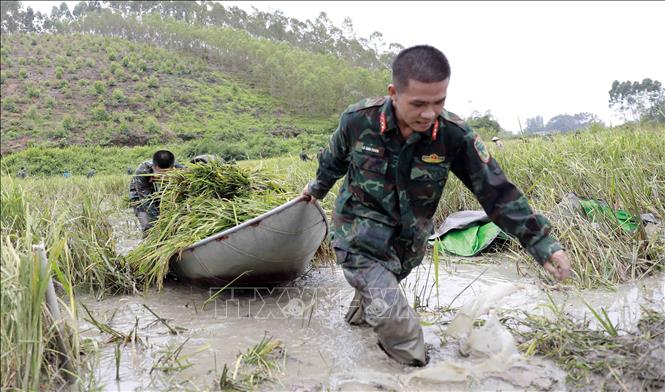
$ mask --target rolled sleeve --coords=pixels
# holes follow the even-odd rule
[[[560,243],[550,236],[545,236],[537,242],[527,248],[527,250],[536,260],[539,264],[543,265],[551,256],[555,252],[563,249]]]

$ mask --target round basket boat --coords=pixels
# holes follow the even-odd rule
[[[179,278],[214,285],[232,282],[242,284],[277,284],[292,280],[302,274],[328,233],[328,225],[325,213],[318,203],[312,204],[301,196],[248,221],[194,243],[172,258],[171,269]]]

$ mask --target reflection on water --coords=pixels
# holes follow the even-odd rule
[[[353,292],[338,268],[325,268],[312,271],[286,287],[229,288],[203,309],[203,304],[215,290],[170,281],[161,292],[152,291],[142,296],[123,296],[107,298],[99,302],[91,297],[79,298],[101,322],[107,320],[114,329],[127,333],[135,328],[144,346],[129,344],[120,348],[120,379],[116,382],[115,345],[101,343],[94,377],[109,390],[212,389],[218,381],[225,363],[233,370],[237,355],[267,336],[283,341],[287,356],[277,384],[263,384],[262,389],[293,390],[466,389],[474,390],[499,389],[564,389],[565,375],[550,362],[534,358],[512,371],[519,378],[507,380],[494,376],[472,381],[466,378],[462,381],[413,380],[409,378],[418,369],[402,366],[389,359],[378,347],[372,329],[347,326],[343,317]],[[458,340],[442,337],[441,333],[455,313],[432,312],[433,308],[445,309],[449,305],[459,308],[500,284],[518,282],[520,289],[509,293],[488,308],[542,312],[540,305],[549,301],[537,278],[517,275],[514,264],[498,256],[489,264],[451,264],[440,267],[438,292],[433,284],[434,274],[428,261],[418,268],[403,285],[407,298],[427,307],[422,309],[426,342],[431,348],[431,362],[425,369],[432,368],[441,363],[462,363]],[[599,290],[579,292],[566,290],[552,292],[555,302],[576,317],[591,318],[581,296],[594,308],[603,307],[620,329],[631,330],[639,318],[642,303],[662,310],[665,303],[665,274],[625,285],[612,292]],[[193,354],[182,363],[188,368],[167,372],[151,368],[185,341],[180,357]],[[82,322],[83,335],[101,342],[109,336],[101,334],[87,322]],[[187,328],[178,335],[173,335],[143,304],[172,326]],[[538,372],[539,378],[519,377],[520,372],[526,375]]]

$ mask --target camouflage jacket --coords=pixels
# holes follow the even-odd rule
[[[154,173],[152,160],[149,160],[142,163],[136,170],[130,183],[129,194],[130,204],[136,209],[140,211],[147,211],[151,208],[156,207],[158,200],[151,196],[158,190],[154,183],[151,175]],[[183,168],[182,164],[176,163],[174,167],[177,168]]]
[[[488,153],[481,139],[455,115],[445,110],[428,131],[414,133],[405,141],[398,128],[390,98],[381,97],[362,101],[351,106],[342,114],[338,127],[332,136],[328,147],[321,156],[315,180],[309,184],[309,190],[314,197],[321,200],[340,177],[346,176],[335,203],[333,215],[333,245],[350,252],[361,253],[380,262],[401,279],[423,260],[427,241],[433,230],[432,218],[440,200],[449,172],[454,173],[475,195],[490,218],[504,231],[516,237],[541,265],[553,253],[562,247],[549,234],[551,227],[546,218],[533,212],[524,196],[505,176],[498,164]]]

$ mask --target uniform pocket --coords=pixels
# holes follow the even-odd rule
[[[438,199],[440,198],[447,179],[448,170],[446,166],[440,165],[430,165],[414,163],[411,169],[410,176],[410,183],[409,192],[413,201],[420,203],[438,203]]]
[[[411,181],[422,182],[431,182],[440,181],[444,180],[447,176],[448,171],[445,166],[435,165],[424,165],[414,164],[411,170],[410,177]]]
[[[395,228],[369,219],[365,219],[358,217],[353,221],[352,230],[351,245],[353,250],[364,254],[371,255],[378,259],[386,260],[393,245],[393,239]]]
[[[357,151],[353,151],[352,156],[352,161],[355,166],[357,166],[360,171],[375,173],[383,175],[387,172],[388,162],[382,157],[367,154]]]
[[[383,157],[371,155],[356,151],[353,151],[352,156],[353,169],[351,172],[350,182],[352,190],[360,200],[366,203],[369,202],[382,200],[386,193],[385,185],[386,181],[386,174],[388,167],[388,163]]]

